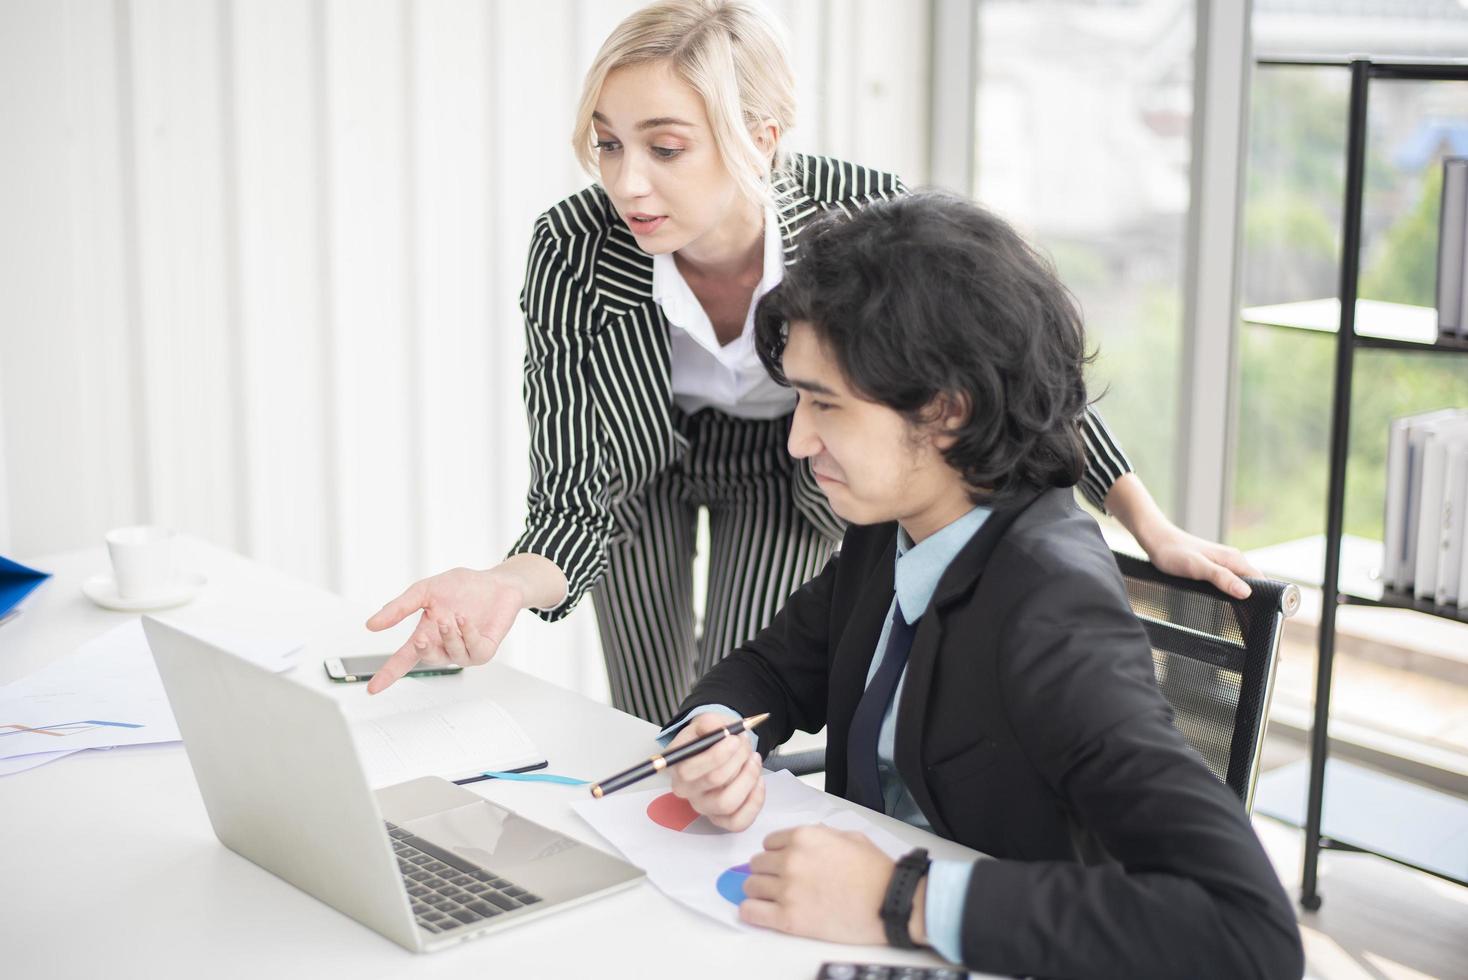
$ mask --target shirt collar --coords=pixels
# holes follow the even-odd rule
[[[944,573],[955,557],[979,530],[992,512],[992,508],[976,505],[970,511],[916,545],[902,527],[898,526],[894,577],[897,600],[903,616],[909,622],[913,622],[925,612]]]
[[[705,339],[717,345],[706,313],[677,267],[672,252],[653,255],[653,272],[652,295],[671,325],[693,334],[706,331],[708,335]],[[751,311],[759,299],[782,281],[784,272],[784,249],[778,216],[773,206],[767,203],[764,209],[763,267],[761,279],[753,294]],[[751,318],[746,317],[746,333]]]

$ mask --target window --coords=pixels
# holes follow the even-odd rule
[[[1091,374],[1092,397],[1105,392],[1097,407],[1165,510],[1173,504],[1186,220],[1188,212],[1195,24],[1193,0],[983,0],[977,22],[975,197],[1010,221],[1053,258],[1061,276],[1081,303],[1091,342],[1100,352]]]
[[[1244,223],[1242,306],[1246,309],[1335,297],[1339,286],[1340,234],[1349,76],[1344,69],[1263,65],[1256,71],[1253,88]],[[1328,335],[1246,323],[1240,341],[1240,389],[1234,490],[1229,525],[1230,541],[1247,550],[1323,533],[1334,343]],[[1376,82],[1370,92],[1360,298],[1430,307],[1434,305],[1437,224],[1442,156],[1468,153],[1468,83]],[[1374,56],[1447,57],[1468,55],[1468,9],[1457,0],[1256,0],[1254,19],[1255,46],[1260,58],[1300,56],[1345,57],[1365,51]],[[1358,369],[1352,412],[1352,450],[1347,476],[1346,533],[1377,542],[1382,536],[1387,426],[1391,417],[1448,405],[1468,405],[1468,373],[1458,360],[1371,351]]]

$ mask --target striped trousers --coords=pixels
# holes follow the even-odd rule
[[[608,566],[592,592],[614,706],[660,725],[668,720],[695,680],[720,659],[766,626],[792,593],[822,569],[839,542],[822,534],[795,506],[792,485],[795,464],[786,447],[790,419],[754,420],[735,418],[709,408],[688,416],[675,409],[675,425],[688,441],[688,452],[644,489],[645,513],[641,528],[608,546]],[[710,531],[709,567],[703,629],[696,636],[692,592],[699,508],[708,508]]]

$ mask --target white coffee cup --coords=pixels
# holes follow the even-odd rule
[[[105,539],[108,547],[118,594],[122,599],[146,599],[165,592],[175,583],[174,548],[175,531],[168,528],[144,525],[118,528],[108,532]]]

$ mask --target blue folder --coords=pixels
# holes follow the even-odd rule
[[[11,613],[27,595],[43,582],[51,574],[30,568],[0,556],[0,617],[4,617]]]

